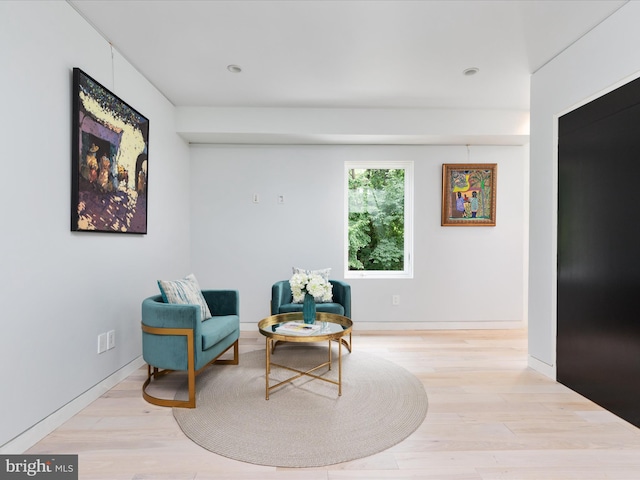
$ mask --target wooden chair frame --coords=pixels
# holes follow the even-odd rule
[[[239,340],[236,341],[212,360],[196,371],[193,339],[194,338],[192,329],[152,327],[142,324],[142,328],[143,332],[156,335],[162,335],[185,336],[187,343],[188,369],[187,367],[189,400],[174,400],[158,398],[147,393],[146,388],[150,384],[152,379],[157,379],[175,371],[168,369],[160,369],[151,365],[147,365],[147,378],[142,387],[143,398],[149,403],[160,406],[190,408],[196,408],[195,387],[195,378],[203,369],[212,364],[229,365],[238,365],[239,361]],[[234,355],[233,359],[219,360],[217,359],[233,347],[234,349]]]

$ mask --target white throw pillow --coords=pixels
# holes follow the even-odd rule
[[[297,267],[293,267],[292,270],[293,270],[293,274],[302,273],[309,275],[316,274],[322,276],[323,279],[328,282],[331,271],[331,268],[327,268],[323,269],[315,270],[302,269]]]

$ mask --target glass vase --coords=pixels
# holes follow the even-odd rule
[[[304,323],[309,324],[314,324],[316,316],[316,306],[314,298],[311,294],[305,292],[305,296],[303,302],[303,319]]]

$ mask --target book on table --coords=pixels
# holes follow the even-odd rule
[[[315,324],[308,324],[301,322],[296,322],[290,321],[280,325],[275,329],[276,333],[291,334],[305,335],[309,335],[321,329],[321,325]]]

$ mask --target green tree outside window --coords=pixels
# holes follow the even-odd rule
[[[406,181],[404,168],[348,168],[348,271],[368,271],[401,272],[406,271],[407,252],[405,216]]]

